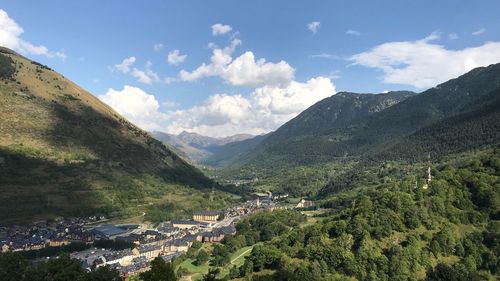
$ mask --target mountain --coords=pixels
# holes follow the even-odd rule
[[[500,63],[485,67],[481,67],[418,94],[407,92],[395,92],[384,94],[370,94],[340,93],[315,104],[282,126],[257,145],[233,161],[231,168],[224,172],[225,176],[243,177],[248,175],[257,176],[260,180],[258,184],[271,189],[276,188],[312,196],[326,184],[331,185],[332,181],[348,183],[360,170],[367,169],[374,164],[389,161],[419,162],[434,161],[450,155],[500,145]]]
[[[205,136],[195,133],[184,131],[177,135],[169,134],[155,131],[151,133],[155,138],[172,147],[179,155],[183,156],[184,159],[191,160],[195,163],[212,166],[222,166],[227,163],[228,163],[254,146],[264,139],[264,136],[254,136],[247,134],[241,134],[220,138],[216,138]]]
[[[320,101],[304,111],[294,118],[283,125],[274,132],[270,133],[267,138],[239,158],[235,160],[235,164],[247,163],[254,164],[261,163],[271,166],[278,162],[282,165],[319,162],[337,156],[332,154],[331,148],[337,144],[349,139],[354,132],[360,128],[363,120],[401,102],[416,94],[406,91],[378,94],[362,94],[346,92],[342,92]]]
[[[214,167],[224,167],[229,165],[237,159],[266,139],[268,135],[261,135],[250,138],[244,140],[231,142],[214,148],[212,150],[212,154],[203,160],[203,164]]]
[[[204,193],[214,184],[198,170],[183,160],[161,143],[128,121],[91,94],[48,67],[23,57],[8,49],[0,48],[0,199],[0,222],[29,221],[61,215],[89,215],[102,214],[120,217],[127,217],[147,213],[162,204],[176,204],[189,197],[193,199],[188,203],[178,203],[178,209],[186,211],[193,206],[198,208],[205,198]]]
[[[162,142],[166,145],[171,147],[174,151],[184,159],[188,161],[193,160],[191,161],[197,162],[201,161],[206,158],[210,156],[210,152],[202,148],[196,147],[186,142],[179,138],[175,135],[169,134],[163,132],[153,131],[151,133],[153,137]]]
[[[263,144],[267,145],[271,145],[276,142],[302,139],[308,136],[326,135],[335,130],[349,128],[353,124],[360,120],[394,105],[415,94],[415,93],[407,91],[397,91],[381,94],[361,94],[346,92],[341,92],[323,100],[310,107],[293,119],[286,123],[268,137]]]
[[[231,136],[219,138],[215,138],[201,135],[196,133],[183,131],[178,136],[177,134],[176,138],[192,146],[205,149],[209,151],[220,146],[230,143],[245,140],[253,137],[252,135],[246,134],[239,134]]]

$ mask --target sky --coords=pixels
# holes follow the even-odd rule
[[[161,131],[176,134],[187,131],[214,137],[223,137],[241,133],[262,134],[274,130],[316,102],[342,91],[369,93],[380,93],[393,90],[409,90],[420,92],[460,75],[474,68],[500,62],[500,1],[264,1],[116,1],[40,1],[0,0],[0,45],[13,49],[30,58],[49,66],[92,93],[135,124],[148,131]]]

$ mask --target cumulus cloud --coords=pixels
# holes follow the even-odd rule
[[[147,84],[151,84],[154,82],[159,82],[160,80],[159,75],[152,70],[152,64],[149,60],[146,64],[145,69],[141,69],[134,67],[133,69],[132,67],[136,61],[136,57],[132,56],[131,57],[125,58],[122,62],[111,67],[111,71],[118,71],[124,74],[129,74],[137,79],[137,81],[143,83]]]
[[[169,52],[167,58],[168,63],[172,65],[178,65],[184,62],[187,57],[187,55],[181,55],[180,50],[178,50],[176,49]]]
[[[317,77],[303,83],[292,81],[286,86],[264,86],[256,89],[250,96],[219,94],[211,96],[201,104],[185,110],[180,110],[169,113],[173,121],[168,127],[166,131],[176,134],[186,130],[209,136],[227,136],[240,133],[261,134],[274,130],[313,104],[320,100],[335,94],[335,87],[329,78]]]
[[[355,30],[350,29],[345,32],[345,33],[349,35],[360,36],[361,34],[360,32]]]
[[[431,87],[467,72],[474,68],[500,62],[500,42],[487,42],[480,46],[467,48],[460,50],[455,50],[447,49],[443,46],[431,42],[439,38],[439,33],[433,33],[423,39],[415,41],[389,42],[376,46],[365,52],[354,55],[349,58],[354,64],[382,70],[384,74],[383,79],[384,83],[403,84],[411,85],[417,88],[426,88]]]
[[[218,23],[211,26],[212,32],[213,35],[215,36],[219,35],[223,35],[232,31],[232,27],[231,26]]]
[[[46,47],[42,45],[35,45],[21,38],[21,36],[24,31],[13,19],[9,17],[8,13],[2,9],[0,9],[0,45],[17,51],[23,54],[42,55],[50,58],[55,57],[65,59],[66,57],[65,53],[61,52],[57,52],[51,51]]]
[[[486,32],[486,29],[485,28],[481,28],[477,30],[471,33],[471,34],[475,36],[480,35]]]
[[[319,21],[314,21],[312,22],[307,24],[307,28],[314,34],[320,29],[320,25],[321,25]]]
[[[116,70],[126,74],[130,72],[130,66],[131,66],[135,63],[136,59],[134,56],[132,56],[122,60],[122,62],[113,66],[112,70]]]
[[[246,52],[233,60],[232,54],[237,46],[241,44],[241,40],[237,39],[233,39],[230,45],[222,49],[217,47],[213,46],[211,60],[209,64],[204,63],[196,69],[191,72],[183,70],[178,74],[183,81],[193,81],[203,77],[218,76],[230,84],[240,86],[249,86],[258,87],[266,85],[283,85],[288,83],[293,80],[295,70],[286,61],[281,61],[276,63],[268,62],[263,58],[256,59],[254,54],[250,51]]]
[[[122,90],[116,90],[111,88],[103,95],[98,96],[99,99],[113,108],[113,109],[133,123],[143,129],[149,131],[162,129],[162,123],[167,119],[167,115],[159,111],[160,105],[154,96],[145,92],[139,88],[126,85]]]

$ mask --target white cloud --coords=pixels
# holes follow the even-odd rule
[[[334,54],[322,53],[320,54],[315,54],[308,56],[311,58],[315,58],[332,59],[342,60],[346,59],[342,57]]]
[[[179,110],[169,114],[173,121],[168,127],[166,131],[176,134],[186,130],[209,136],[227,136],[240,133],[261,134],[274,130],[313,104],[320,100],[335,94],[335,87],[329,78],[317,77],[303,83],[293,81],[284,87],[268,86],[257,88],[248,98],[241,95],[218,94],[210,97],[203,103],[186,110]]]
[[[314,21],[312,22],[307,24],[307,28],[314,34],[320,29],[320,25],[321,25],[319,21]]]
[[[283,85],[288,83],[293,80],[295,71],[286,61],[281,61],[276,63],[268,62],[262,58],[256,60],[253,52],[248,51],[233,60],[232,55],[236,47],[241,44],[241,40],[237,39],[233,39],[231,45],[222,49],[216,48],[212,49],[211,64],[204,63],[196,69],[191,72],[183,70],[178,74],[183,81],[193,81],[203,77],[216,76],[220,77],[230,84],[240,86],[249,86],[258,87],[266,85]]]
[[[160,105],[154,96],[145,92],[139,88],[126,85],[122,90],[116,90],[111,88],[103,95],[98,96],[98,98],[113,108],[113,109],[133,123],[143,129],[149,131],[162,129],[162,123],[167,119],[167,115],[159,111]]]
[[[460,38],[459,37],[458,34],[454,33],[450,33],[449,35],[448,33],[448,39],[452,40],[456,40]]]
[[[211,26],[212,32],[212,33],[214,36],[221,35],[225,34],[231,31],[232,29],[232,27],[231,26],[218,23]]]
[[[160,43],[157,43],[153,45],[153,50],[157,52],[161,51],[164,47],[164,44]]]
[[[384,74],[383,79],[384,83],[403,84],[411,85],[417,88],[428,88],[458,76],[474,68],[500,62],[500,42],[487,42],[480,46],[467,48],[460,50],[453,50],[447,49],[443,46],[431,42],[439,38],[439,33],[434,33],[421,40],[413,41],[391,42],[386,43],[376,46],[365,52],[354,55],[350,58],[354,65],[359,65],[382,70]]]
[[[345,33],[349,35],[360,36],[361,34],[361,33],[355,30],[350,29],[345,32]]]
[[[110,68],[111,71],[118,71],[124,74],[129,74],[134,77],[137,78],[138,82],[147,84],[151,84],[154,82],[159,82],[160,80],[158,74],[154,72],[151,68],[152,68],[152,64],[149,60],[146,64],[145,69],[142,70],[137,68],[131,68],[136,61],[136,57],[132,56],[125,59],[121,63],[117,64]]]
[[[173,50],[169,52],[167,58],[168,63],[172,65],[178,65],[184,62],[187,57],[187,55],[181,55],[179,50]]]
[[[471,34],[475,36],[480,35],[486,32],[486,29],[485,28],[481,28],[477,30],[471,33]]]
[[[46,47],[42,45],[35,45],[21,38],[21,36],[24,31],[13,19],[9,17],[8,13],[2,9],[0,9],[0,45],[17,51],[23,54],[42,55],[50,58],[55,57],[60,58],[64,60],[66,56],[64,52],[55,52],[51,51]]]
[[[118,64],[115,64],[112,68],[112,70],[116,70],[121,72],[124,74],[126,74],[130,72],[130,66],[131,66],[135,63],[136,59],[134,56],[132,56],[122,60],[122,62]]]

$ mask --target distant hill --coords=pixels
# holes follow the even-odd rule
[[[214,148],[212,150],[212,154],[203,160],[203,164],[214,167],[224,167],[229,165],[237,159],[256,146],[260,143],[267,138],[268,134],[256,136],[245,140],[231,142]]]
[[[0,200],[0,223],[53,217],[57,215],[89,215],[98,213],[122,217],[134,216],[146,213],[157,204],[175,204],[187,196],[194,199],[190,202],[178,204],[180,211],[202,203],[204,194],[215,185],[198,170],[184,161],[159,141],[129,122],[94,96],[48,67],[23,57],[8,49],[0,48]]]
[[[205,165],[218,167],[219,166],[224,166],[256,145],[266,137],[262,136],[254,136],[247,134],[239,134],[232,136],[220,138],[216,138],[205,136],[195,133],[183,132],[178,135],[169,134],[155,131],[151,134],[156,138],[172,148],[185,159],[191,160],[195,163]]]

